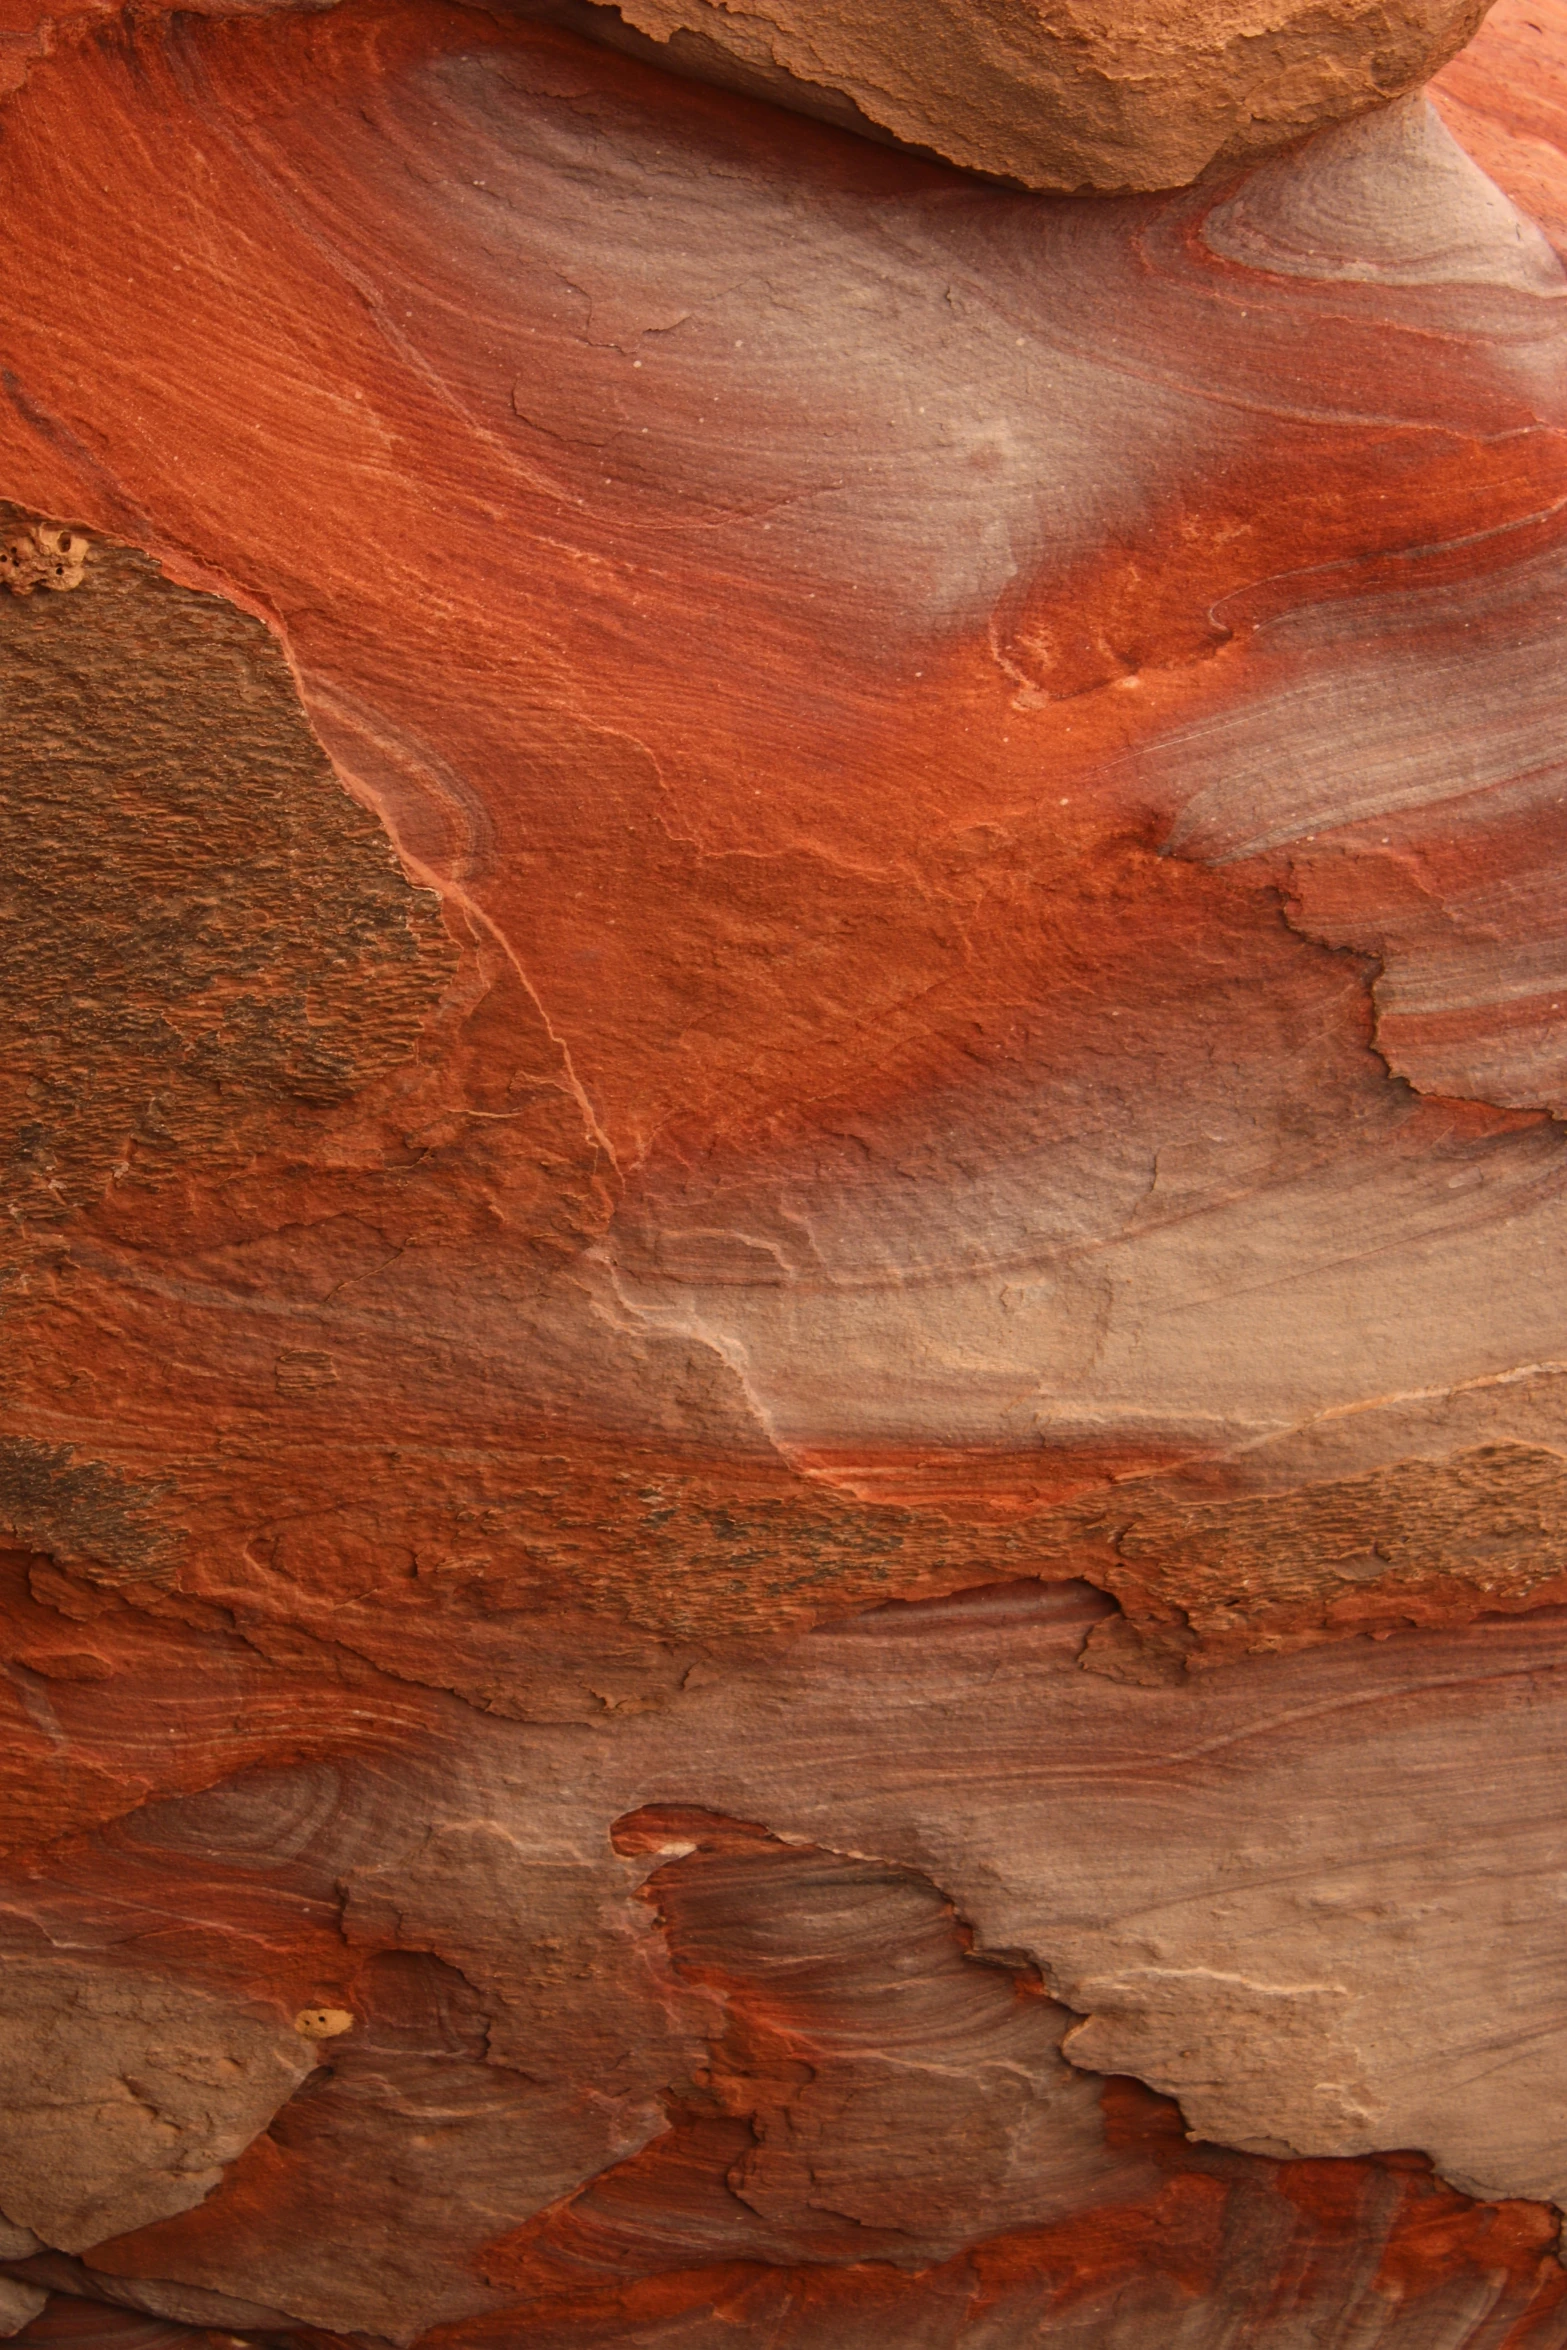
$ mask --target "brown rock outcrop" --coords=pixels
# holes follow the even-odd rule
[[[692,74],[896,140],[928,154],[1038,189],[1142,191],[1186,185],[1212,165],[1247,160],[1416,89],[1470,39],[1486,0],[977,0],[614,0],[540,0],[538,12]]]

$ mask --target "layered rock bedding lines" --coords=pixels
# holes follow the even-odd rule
[[[1149,60],[1197,34],[1006,6],[846,12],[344,0],[329,8],[13,10],[0,27],[0,711],[7,1051],[0,1067],[0,1611],[6,1632],[0,1859],[0,2330],[66,2345],[559,2345],[1277,2350],[1542,2350],[1565,2340],[1562,1711],[1567,1682],[1566,777],[1559,724],[1567,534],[1567,15],[1507,0],[1426,94],[1471,19],[1235,18],[1260,82]],[[1065,45],[1101,111],[1042,96]]]

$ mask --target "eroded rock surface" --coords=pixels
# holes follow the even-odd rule
[[[422,0],[327,9],[18,18],[3,124],[0,723],[7,788],[0,1497],[3,2326],[81,2350],[175,2350],[196,2335],[408,2345],[875,2345],[1539,2350],[1562,2339],[1567,1447],[1563,680],[1567,374],[1560,17],[1504,5],[1449,80],[1269,159],[1179,191],[1107,201],[1026,194],[657,68],[560,24]]]
[[[87,1967],[40,1943],[7,1949],[0,1991],[3,2007],[5,2144],[0,2156],[0,2192],[10,2218],[48,2243],[73,2252],[198,2203],[300,2085],[314,2057],[299,2035],[266,2016],[223,2010],[199,1984],[136,1983],[117,1970]]]
[[[546,1731],[426,1696],[421,1724],[390,1725],[376,1684],[292,1683],[326,1753],[315,1763],[237,1771],[196,1795],[156,1801],[27,1875],[27,1911],[133,1985],[152,1945],[169,2015],[183,1982],[213,2001],[346,2009],[351,2029],[309,2049],[319,2067],[200,2205],[95,2246],[64,2273],[46,2252],[12,2262],[22,2281],[126,2294],[186,2318],[307,2325],[391,2339],[491,2340],[519,2327],[639,2326],[794,2276],[803,2314],[843,2275],[823,2323],[853,2325],[866,2262],[883,2277],[870,2308],[947,2328],[1009,2272],[1027,2322],[1085,2301],[1089,2341],[1127,2293],[1155,2329],[1173,2304],[1240,2324],[1263,2285],[1244,2235],[1317,2244],[1317,2268],[1288,2287],[1304,2319],[1350,2292],[1350,2249],[1389,2340],[1450,2340],[1562,2304],[1548,2199],[1560,2196],[1560,1716],[1567,1676],[1561,1617],[1345,1645],[1150,1691],[1081,1670],[1084,1640],[1109,1605],[1085,1586],[1025,1586],[869,1614],[697,1683],[663,1710]],[[1328,2159],[1413,2142],[1485,2202],[1466,2204],[1412,2156],[1389,2168]],[[1134,2070],[1182,2098],[1181,2122],[1101,2071]],[[157,1692],[122,1676],[109,1703],[139,1714]],[[101,2160],[90,2131],[58,2142]]]
[[[1422,7],[1333,0],[1330,6],[1205,0],[1203,5],[1046,6],[1032,0],[746,0],[616,0],[616,12],[682,69],[871,127],[955,163],[1046,189],[1146,190],[1187,184],[1213,163],[1249,158],[1402,95],[1427,80],[1474,32],[1484,8],[1474,0],[1429,0]],[[584,7],[571,19],[604,35]]]

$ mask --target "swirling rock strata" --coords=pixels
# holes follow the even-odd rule
[[[330,11],[70,16],[18,40],[6,109],[0,654],[8,799],[0,1918],[15,2109],[0,2161],[2,2320],[85,2350],[226,2335],[441,2344],[986,2343],[1259,2345],[1336,2330],[1369,2350],[1493,2350],[1561,2335],[1560,1752],[1567,1566],[1561,706],[1567,303],[1546,189],[1553,35],[1500,14],[1440,98],[1493,180],[1418,96],[1190,190],[1109,202],[1021,194],[655,69],[537,18],[354,0]]]
[[[1510,2325],[1558,2323],[1567,2283],[1555,2262],[1560,2041],[1555,2037],[1562,1617],[1333,1647],[1153,1691],[1081,1671],[1083,1644],[1110,1604],[1083,1586],[1027,1586],[866,1614],[695,1682],[667,1707],[586,1725],[521,1725],[427,1694],[422,1723],[383,1714],[380,1681],[293,1680],[297,1718],[313,1718],[318,1760],[241,1770],[141,1808],[24,1872],[10,1909],[150,1998],[353,2018],[204,2202],[61,2260],[42,2246],[10,2263],[18,2280],[250,2332],[309,2327],[399,2341],[609,2340],[702,2340],[736,2308],[794,2338],[916,2321],[954,2344],[992,2303],[1018,2328],[1060,2316],[1086,2344],[1123,2342],[1123,2323],[1249,2338],[1282,2305],[1306,2321],[1359,2306],[1378,2344],[1487,2342]],[[56,2138],[57,2193],[102,2161],[94,2132]],[[121,1674],[96,1709],[140,1718],[158,1689]],[[1181,2098],[1180,2111],[1096,2073],[1130,2067]],[[1423,2143],[1478,2202],[1431,2177],[1428,2156],[1367,2151]]]

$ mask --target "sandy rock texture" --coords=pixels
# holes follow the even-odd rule
[[[1567,11],[1505,0],[1440,85],[1183,188],[1106,200],[1005,188],[520,14],[416,0],[254,10],[15,6],[0,74],[0,1001],[0,2328],[41,2347],[884,2350],[1556,2350],[1567,2339],[1566,2180],[1567,890]]]
[[[544,0],[541,12],[685,72],[879,134],[957,164],[1041,189],[1128,192],[1186,185],[1213,164],[1249,159],[1417,89],[1469,39],[1484,14],[1484,0],[1113,0],[832,0],[614,0]]]

